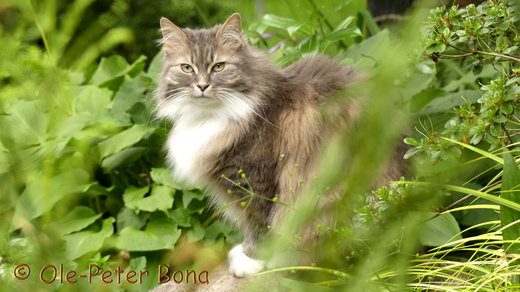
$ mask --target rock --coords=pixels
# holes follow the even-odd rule
[[[213,269],[209,274],[209,284],[197,284],[199,285],[180,283],[182,284],[177,284],[174,282],[168,282],[157,287],[150,291],[151,292],[218,292],[251,291],[248,285],[254,281],[259,280],[255,284],[256,288],[255,291],[267,291],[267,286],[262,284],[263,288],[257,286],[258,283],[266,283],[263,279],[267,280],[267,276],[253,276],[242,278],[235,278],[228,270],[227,265],[222,264]]]

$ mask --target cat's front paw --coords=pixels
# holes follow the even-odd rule
[[[244,253],[242,244],[239,244],[231,249],[228,254],[229,267],[229,271],[236,277],[241,278],[253,274],[260,272],[264,267],[264,262],[260,260],[256,260],[249,257]]]

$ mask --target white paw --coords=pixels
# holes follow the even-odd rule
[[[248,275],[254,274],[261,271],[264,267],[264,262],[262,261],[253,259],[249,257],[243,252],[243,247],[241,243],[231,249],[228,254],[229,267],[229,271],[236,277],[241,278]]]

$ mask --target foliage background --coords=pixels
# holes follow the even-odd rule
[[[11,0],[0,3],[0,139],[0,276],[3,290],[148,290],[158,283],[152,276],[143,285],[42,284],[34,280],[18,281],[11,275],[16,264],[27,263],[36,271],[45,264],[61,265],[84,273],[90,263],[109,269],[118,266],[133,270],[148,269],[155,276],[158,263],[168,264],[177,269],[209,269],[224,260],[227,249],[241,240],[239,232],[219,218],[220,210],[207,209],[206,195],[173,182],[165,166],[162,146],[170,125],[153,118],[153,90],[160,69],[157,24],[159,16],[167,16],[180,26],[203,27],[222,22],[232,11],[242,13],[245,33],[252,44],[267,51],[271,59],[283,67],[312,52],[327,53],[372,77],[352,89],[371,110],[364,115],[359,129],[334,143],[324,159],[322,178],[302,203],[296,206],[279,234],[265,244],[265,251],[289,254],[298,240],[296,228],[324,211],[310,208],[324,188],[344,182],[349,186],[332,211],[339,215],[336,227],[321,226],[327,236],[318,244],[316,260],[311,266],[270,270],[284,289],[345,289],[351,291],[441,288],[458,289],[512,289],[518,285],[519,187],[520,177],[517,164],[519,80],[518,72],[519,14],[514,1],[490,1],[481,6],[432,8],[431,3],[416,6],[402,21],[377,23],[367,9],[367,1],[265,1],[261,10],[254,1],[140,1],[118,0],[39,1]],[[400,139],[404,128],[410,129],[404,142],[411,146],[405,157],[415,159],[407,179],[370,192],[375,175]]]

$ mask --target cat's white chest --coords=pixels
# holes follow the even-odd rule
[[[181,121],[171,130],[167,143],[168,160],[173,170],[175,178],[181,181],[197,186],[206,184],[206,179],[204,178],[205,168],[205,163],[204,159],[206,154],[213,148],[218,147],[213,142],[226,128],[228,121],[227,119],[210,119],[202,121]]]

